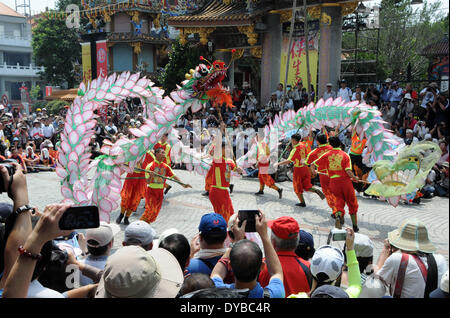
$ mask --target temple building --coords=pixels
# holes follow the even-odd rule
[[[83,7],[82,16],[87,18],[89,22],[84,26],[84,30],[80,33],[82,41],[83,69],[83,77],[84,81],[114,72],[121,72],[125,71],[140,72],[150,77],[155,76],[158,66],[164,66],[161,60],[166,55],[167,47],[170,43],[168,28],[162,17],[161,12],[167,4],[160,1],[136,0],[82,0]],[[85,74],[93,74],[90,76]]]
[[[283,74],[286,63],[282,50],[289,51],[286,41],[286,25],[290,25],[292,19],[293,5],[293,0],[209,0],[198,10],[185,15],[170,17],[168,21],[169,26],[177,28],[180,33],[180,42],[184,44],[190,41],[198,41],[214,53],[214,57],[229,63],[235,54],[228,76],[228,86],[232,87],[236,84],[241,86],[246,82],[250,85],[263,104],[269,100],[271,94],[277,87],[280,82],[284,82]],[[310,73],[311,83],[316,83],[316,91],[323,92],[328,81],[337,85],[340,78],[341,53],[342,41],[342,17],[351,13],[357,8],[359,1],[319,0],[306,0],[308,16],[317,20],[319,27],[316,33],[320,32],[320,41],[317,33],[313,39],[308,33],[308,40],[294,44],[298,58],[297,64],[292,64],[293,68],[297,68],[300,75],[300,68],[306,68],[300,59],[306,45],[316,50],[317,55],[315,64],[318,69],[316,74]],[[300,78],[305,86],[306,80],[298,76],[286,84],[294,85]],[[303,0],[297,0],[297,10],[303,8]]]

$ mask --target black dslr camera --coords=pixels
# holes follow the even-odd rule
[[[9,176],[11,177],[15,172],[15,166],[11,163],[17,162],[16,160],[12,159],[8,159],[1,162],[0,161],[0,165],[5,166],[8,171]],[[6,189],[5,188],[5,181],[3,180],[3,176],[4,175],[0,174],[0,193],[6,192],[8,190]]]

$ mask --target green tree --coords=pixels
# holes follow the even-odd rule
[[[68,28],[64,19],[54,19],[42,18],[37,21],[37,25],[33,30],[32,46],[35,63],[45,67],[45,71],[40,74],[43,80],[54,85],[61,85],[67,81],[69,88],[74,87],[75,83],[73,67],[72,66],[75,61],[81,61],[81,48],[78,39],[77,29],[73,28]],[[60,0],[55,4],[59,11],[65,11],[65,7],[69,4],[72,3],[81,6],[81,0]]]
[[[379,80],[389,77],[398,80],[407,80],[407,66],[411,64],[411,77],[416,80],[426,80],[427,74],[428,60],[419,54],[428,45],[440,40],[448,31],[448,16],[444,18],[439,8],[441,4],[436,2],[425,1],[422,7],[411,6],[411,0],[382,0],[380,8],[380,32],[378,53],[378,65],[367,63],[358,64],[358,73],[376,73]],[[376,59],[376,54],[369,51],[376,49],[377,39],[376,31],[359,31],[358,36],[358,49],[367,51],[358,53],[358,60]],[[343,38],[343,48],[354,48],[355,38],[355,33],[344,33]],[[353,69],[353,65],[345,65],[349,70]],[[347,58],[354,59],[354,52]]]
[[[190,69],[194,69],[197,65],[201,63],[199,58],[202,54],[206,54],[204,50],[198,47],[190,47],[189,44],[185,45],[182,45],[177,41],[173,43],[171,52],[169,54],[169,61],[166,65],[163,72],[160,76],[160,81],[164,90],[168,93],[176,89],[176,85],[181,83],[185,78],[185,74],[189,72]]]
[[[32,100],[36,100],[42,97],[42,93],[41,89],[39,85],[36,85],[32,87],[30,91],[30,96]]]

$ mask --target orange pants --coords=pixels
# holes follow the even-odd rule
[[[319,177],[322,190],[326,198],[327,202],[327,203],[334,213],[336,212],[335,199],[333,194],[330,189],[330,177],[329,179],[328,175],[324,175],[320,174]]]
[[[263,174],[259,173],[258,176],[260,182],[260,186],[263,187],[265,185],[267,185],[269,187],[276,185],[272,177],[268,174]]]
[[[224,189],[220,189],[215,187],[211,187],[209,193],[209,197],[214,209],[214,212],[223,216],[227,223],[229,219],[234,213],[234,211],[231,199],[228,190]]]
[[[293,176],[293,184],[294,190],[297,195],[301,195],[303,192],[307,191],[312,188],[311,180],[311,176],[310,169],[307,167],[294,167]]]
[[[210,191],[213,181],[214,175],[212,167],[208,170],[208,172],[205,178],[205,191],[208,192]]]
[[[142,198],[144,197],[146,188],[146,184],[144,179],[127,179],[124,183],[121,192],[121,208],[128,211],[136,211]],[[126,176],[135,178],[140,177],[144,177],[144,173],[130,173]]]
[[[358,204],[357,200],[351,179],[347,177],[339,177],[337,178],[331,178],[330,181],[329,187],[333,195],[334,195],[335,201],[336,212],[342,212],[342,215],[345,215],[345,205],[347,205],[349,210],[349,215],[356,215],[358,208]]]
[[[143,214],[140,219],[148,223],[151,223],[155,221],[161,209],[164,197],[164,189],[155,189],[147,187],[145,194],[145,210]]]

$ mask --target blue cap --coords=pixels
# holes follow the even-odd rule
[[[199,231],[202,233],[207,233],[213,231],[214,229],[218,229],[216,231],[226,232],[227,230],[227,224],[225,220],[220,214],[214,213],[210,213],[202,216],[199,226]]]
[[[302,243],[309,247],[314,248],[314,240],[312,234],[309,233],[303,230],[300,230],[299,233],[299,243]]]

